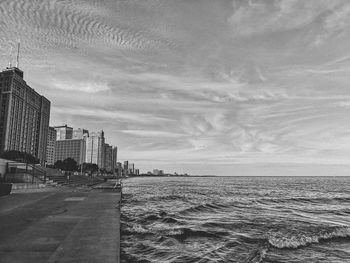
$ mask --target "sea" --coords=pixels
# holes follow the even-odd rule
[[[129,178],[123,181],[121,240],[121,262],[126,263],[146,262],[173,263],[235,262],[254,263],[267,262],[310,263],[314,262],[337,263],[350,262],[350,177],[250,177],[153,177]]]

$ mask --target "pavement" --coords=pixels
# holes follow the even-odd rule
[[[120,207],[121,193],[112,188],[113,184],[107,182],[98,189],[58,187],[45,189],[33,192],[29,191],[17,192],[7,196],[0,197],[0,262],[5,263],[24,262],[28,263],[53,262],[114,262],[120,263]]]

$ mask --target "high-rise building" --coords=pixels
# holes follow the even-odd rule
[[[46,162],[47,144],[48,132],[50,113],[50,101],[43,96],[39,94],[26,83],[23,78],[23,71],[16,67],[12,67],[4,69],[0,74],[0,153],[9,150],[15,150],[28,153],[38,158],[43,166]]]
[[[112,168],[113,158],[113,146],[109,145],[110,144],[105,144],[105,154],[104,163],[105,161],[104,168],[105,168],[107,172],[113,172],[113,166]]]
[[[56,141],[57,140],[61,140],[72,139],[73,137],[73,128],[71,127],[66,126],[68,125],[65,125],[61,126],[55,126],[54,128],[56,129],[57,133]]]
[[[46,164],[51,165],[53,165],[55,162],[55,152],[56,134],[57,133],[54,127],[49,127],[48,133],[47,146],[46,160]]]
[[[94,163],[98,165],[100,169],[104,169],[104,148],[105,142],[104,133],[105,132],[102,131],[98,132],[93,132],[89,134],[89,136],[86,141],[86,162],[89,163]]]
[[[119,148],[115,147],[113,149],[113,154],[112,169],[113,174],[116,170],[117,168],[117,159],[118,149]]]
[[[116,164],[115,170],[116,174],[118,177],[123,175],[123,170],[122,163],[118,162]]]
[[[75,139],[83,139],[88,137],[89,135],[89,131],[85,129],[77,128],[79,129],[73,129],[73,134],[72,138]]]
[[[55,146],[55,162],[59,160],[63,161],[64,160],[68,158],[70,158],[74,159],[77,163],[79,165],[85,162],[86,146],[86,141],[83,139],[69,139],[65,140],[57,140]]]
[[[124,165],[123,168],[124,170],[128,170],[128,166],[129,162],[128,161],[124,161]]]
[[[135,168],[134,163],[129,163],[128,166],[128,174],[134,174],[135,170]]]
[[[139,169],[135,169],[135,175],[139,175]]]

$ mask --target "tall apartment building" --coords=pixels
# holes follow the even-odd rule
[[[61,140],[72,139],[73,137],[73,128],[71,127],[66,126],[68,125],[64,125],[62,126],[56,126],[54,127],[57,132],[57,135],[56,140]]]
[[[55,162],[59,160],[63,161],[64,160],[68,158],[71,158],[75,160],[78,164],[79,165],[85,162],[86,146],[86,141],[83,139],[68,139],[64,140],[57,140],[55,146]]]
[[[55,146],[57,133],[54,127],[49,127],[48,133],[47,146],[46,160],[46,164],[51,165],[53,165],[55,162]]]
[[[104,168],[105,168],[107,172],[113,172],[113,146],[109,145],[110,144],[105,144],[105,155],[104,162],[105,160]]]
[[[23,79],[23,71],[16,67],[10,67],[0,72],[0,152],[8,150],[15,150],[31,154],[39,159],[41,164],[44,165],[46,161],[47,145],[48,132],[50,113],[50,101],[30,87]]]
[[[104,147],[105,143],[104,133],[105,132],[102,131],[98,132],[91,132],[88,137],[86,141],[86,162],[89,163],[94,163],[98,165],[100,169],[103,169],[105,164],[104,159],[105,151]]]

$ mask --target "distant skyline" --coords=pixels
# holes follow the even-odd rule
[[[0,56],[1,70],[9,64],[11,46],[13,66],[17,41],[21,41],[20,67],[28,84],[51,101],[51,125],[67,124],[75,128],[84,128],[90,131],[105,130],[106,143],[119,146],[118,159],[131,161],[144,172],[160,168],[168,172],[180,172],[227,175],[236,164],[255,163],[350,164],[350,2],[346,0],[267,0],[263,1],[225,0],[105,0],[2,0],[0,4]]]

